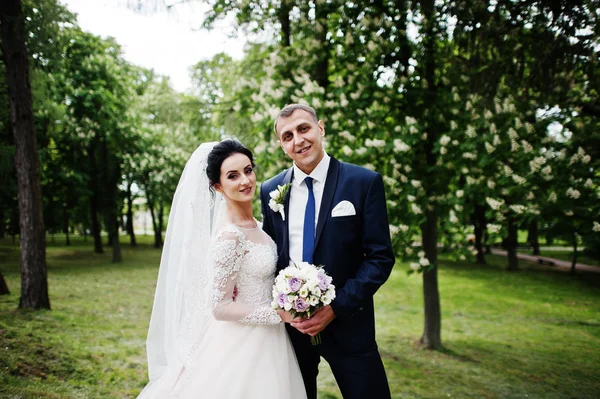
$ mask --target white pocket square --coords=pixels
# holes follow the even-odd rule
[[[356,211],[352,203],[346,200],[344,200],[340,202],[333,208],[331,215],[333,217],[349,216],[356,215]]]

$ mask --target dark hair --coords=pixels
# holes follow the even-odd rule
[[[232,139],[225,139],[213,147],[207,158],[207,163],[206,172],[212,188],[212,185],[220,183],[220,176],[222,163],[233,154],[240,153],[247,156],[250,160],[252,166],[254,167],[255,165],[252,152],[241,144],[239,141]]]
[[[287,104],[284,108],[280,110],[277,116],[273,125],[276,136],[278,136],[277,129],[277,124],[280,118],[286,118],[290,116],[293,112],[297,110],[301,110],[305,111],[310,114],[316,123],[318,123],[318,118],[316,113],[314,109],[308,105],[300,104]]]

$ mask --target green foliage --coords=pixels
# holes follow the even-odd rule
[[[375,296],[378,340],[394,398],[484,397],[577,398],[594,398],[600,388],[596,374],[600,364],[597,357],[588,355],[600,351],[598,290],[600,282],[595,274],[574,276],[533,264],[524,265],[520,274],[503,272],[503,258],[492,257],[488,266],[478,266],[465,262],[451,262],[442,258],[439,274],[444,283],[444,301],[443,306],[445,349],[439,352],[424,351],[417,342],[422,324],[422,296],[419,279],[406,278],[401,264],[396,267],[389,280]],[[48,243],[49,282],[54,308],[52,312],[17,312],[13,310],[19,295],[18,246],[5,240],[0,243],[0,259],[6,279],[13,292],[0,298],[0,368],[0,396],[59,398],[135,398],[147,381],[144,343],[150,314],[160,252],[150,247],[151,237],[141,237],[141,246],[136,249],[125,248],[124,263],[117,266],[111,263],[110,255],[93,255],[88,245],[80,237],[74,239],[71,247]],[[342,398],[328,367],[323,361],[319,378],[319,397]]]

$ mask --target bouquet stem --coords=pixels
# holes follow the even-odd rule
[[[311,344],[314,346],[321,344],[322,342],[320,333],[319,333],[314,336],[311,336],[310,341],[311,339]]]

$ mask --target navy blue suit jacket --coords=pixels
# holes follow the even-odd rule
[[[337,317],[322,333],[324,347],[330,343],[347,353],[360,352],[376,349],[373,295],[389,276],[395,261],[391,243],[383,182],[380,174],[358,166],[338,161],[332,157],[330,163],[317,222],[313,263],[317,265],[323,265],[336,287],[336,297],[331,305]],[[291,182],[294,168],[290,168],[262,184],[260,196],[263,216],[263,228],[277,244],[278,254],[278,271],[289,265],[289,253],[288,218],[284,221],[279,213],[275,213],[268,207],[269,193],[281,185]],[[356,216],[331,217],[332,209],[342,200],[351,201],[356,211]],[[285,197],[285,210],[288,215],[290,189]]]

